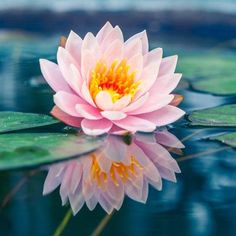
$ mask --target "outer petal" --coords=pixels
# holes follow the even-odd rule
[[[162,58],[163,52],[162,48],[156,48],[152,50],[151,51],[144,55],[144,66],[146,66],[150,64],[154,63],[158,65],[160,65]]]
[[[122,42],[124,41],[123,36],[121,29],[117,26],[112,30],[111,30],[104,39],[102,43],[100,45],[101,52],[104,52],[106,50],[107,46],[111,44],[114,41],[118,39],[119,40]]]
[[[142,81],[140,85],[139,84],[139,89],[135,96],[135,99],[139,98],[141,96],[146,93],[146,92],[150,90],[151,86],[152,87],[156,80],[158,71],[159,68],[157,67],[155,63],[153,63],[144,68],[140,78],[141,82]]]
[[[67,114],[61,110],[56,106],[54,106],[54,107],[51,112],[51,113],[54,117],[67,124],[68,125],[75,127],[81,127],[81,123],[82,119],[80,118],[71,116]]]
[[[76,110],[75,108],[76,104],[81,104],[85,103],[82,99],[75,95],[61,91],[59,92],[57,92],[54,96],[54,101],[57,106],[63,111],[68,114],[72,116],[79,117],[81,116]]]
[[[125,42],[124,51],[124,57],[127,59],[131,58],[134,54],[134,52],[140,54],[138,53],[142,53],[142,42],[140,38],[137,38],[133,40],[128,41],[130,42]]]
[[[66,82],[61,73],[57,64],[54,63],[45,59],[40,59],[39,61],[40,63],[41,71],[45,79],[52,89],[56,92],[61,91],[72,92],[72,91]]]
[[[161,76],[165,74],[173,74],[175,70],[177,64],[178,56],[176,55],[168,57],[167,57],[163,59],[161,63],[159,72],[158,76]]]
[[[167,105],[167,106],[156,111],[144,114],[138,115],[141,119],[145,119],[155,124],[157,125],[155,126],[164,126],[166,125],[174,122],[183,116],[185,113],[184,111],[178,108],[173,106]]]
[[[82,83],[81,93],[84,99],[91,105],[95,107],[96,107],[96,106],[91,96],[90,92],[88,88],[88,86],[85,80],[83,84]]]
[[[122,111],[127,112],[132,112],[130,111],[136,110],[142,106],[147,100],[149,96],[149,93],[148,92],[142,96],[135,101],[133,102],[122,110]]]
[[[51,166],[49,169],[46,179],[44,183],[43,194],[44,195],[51,193],[53,191],[60,185],[63,178],[63,176],[64,166],[60,164],[58,164]]]
[[[98,42],[101,43],[102,43],[102,42],[106,37],[113,29],[112,24],[111,26],[110,22],[106,22],[106,23],[100,30],[97,34],[96,37]]]
[[[155,134],[156,140],[158,143],[168,147],[180,148],[180,149],[184,148],[184,146],[176,136],[167,131],[159,131]]]
[[[127,40],[126,43],[127,44],[131,41],[138,38],[141,40],[142,44],[142,51],[143,55],[147,53],[149,48],[148,40],[146,32],[146,30],[145,30],[141,32],[136,34]]]
[[[150,132],[154,131],[156,127],[155,124],[147,120],[143,119],[139,117],[131,116],[129,116],[121,120],[117,121],[113,121],[113,123],[122,128],[132,132],[141,131],[146,132]]]
[[[150,91],[150,94],[158,94],[156,93],[163,94],[168,94],[174,90],[177,86],[182,76],[182,74],[167,74],[160,77],[159,76],[155,82],[155,83]]]
[[[112,122],[106,119],[98,120],[93,120],[83,119],[81,123],[81,126],[85,134],[90,135],[100,135],[106,133],[110,130],[112,126]]]
[[[74,91],[80,94],[80,90],[79,86],[81,83],[82,78],[81,77],[78,68],[78,64],[72,57],[68,52],[68,51],[61,47],[59,47],[58,50],[57,55],[57,59],[60,70],[66,81]],[[74,69],[71,68],[75,67],[74,68]],[[78,87],[77,85],[78,83]]]
[[[156,96],[149,97],[149,98],[141,107],[136,110],[130,112],[128,113],[133,115],[136,114],[142,114],[155,111],[167,105],[173,100],[174,96],[172,95],[164,95],[166,96],[155,94]]]
[[[93,106],[86,104],[77,104],[76,107],[75,106],[77,112],[83,117],[87,119],[93,120],[97,120],[102,119],[102,117],[98,109],[93,107]]]
[[[81,50],[82,40],[80,36],[75,33],[76,32],[71,31],[67,39],[66,43],[65,48],[72,56],[78,63],[79,65],[81,62]]]

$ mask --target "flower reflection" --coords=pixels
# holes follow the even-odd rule
[[[113,209],[119,210],[123,202],[125,195],[136,201],[144,203],[147,201],[149,184],[158,190],[162,190],[162,178],[171,181],[176,182],[175,173],[181,173],[177,163],[168,150],[176,150],[184,148],[183,144],[172,134],[165,130],[150,134],[142,134],[138,133],[131,137],[132,141],[128,143],[124,141],[124,137],[112,135],[108,136],[103,145],[100,149],[90,154],[78,159],[58,164],[51,166],[44,184],[43,195],[48,194],[60,186],[60,194],[63,206],[68,200],[75,215],[82,207],[86,203],[87,207],[92,211],[96,206],[98,202],[107,213],[111,213]]]

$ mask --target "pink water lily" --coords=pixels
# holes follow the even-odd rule
[[[162,178],[171,181],[176,182],[175,173],[181,173],[176,160],[170,154],[167,147],[174,149],[180,149],[184,147],[182,143],[173,135],[166,131],[162,131],[155,134],[136,134],[133,138],[133,142],[129,145],[125,144],[119,136],[110,135],[106,140],[103,146],[98,150],[79,159],[57,164],[50,167],[44,186],[43,195],[48,194],[60,186],[60,194],[63,206],[69,201],[74,215],[86,204],[89,209],[93,210],[98,203],[107,213],[111,213],[114,209],[119,210],[122,205],[125,196],[142,203],[147,202],[149,185],[151,185],[158,190],[162,190]]]
[[[157,126],[163,126],[171,123],[183,116],[184,112],[173,104],[174,95],[170,94],[177,85],[181,78],[181,74],[175,73],[175,69],[177,61],[177,56],[173,56],[162,58],[162,48],[156,48],[149,51],[148,39],[145,31],[137,34],[125,41],[121,29],[117,26],[113,27],[108,21],[95,36],[90,32],[85,35],[84,40],[71,30],[64,47],[59,47],[57,54],[57,64],[45,59],[40,59],[41,70],[44,77],[55,92],[54,101],[56,105],[52,111],[53,115],[67,124],[77,127],[81,127],[84,132],[89,135],[98,135],[109,132],[114,133],[121,132],[127,130],[134,133],[137,131],[150,132],[155,130]]]

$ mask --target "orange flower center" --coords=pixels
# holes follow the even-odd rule
[[[94,153],[92,156],[93,160],[91,170],[91,176],[94,181],[97,182],[98,187],[100,187],[104,188],[104,185],[107,181],[109,174],[115,186],[119,186],[119,182],[117,179],[119,176],[123,183],[126,183],[128,179],[129,180],[131,181],[140,174],[140,172],[143,168],[140,164],[135,158],[134,156],[131,156],[131,161],[130,165],[124,165],[123,163],[119,162],[113,162],[111,166],[110,171],[106,173],[107,172],[102,171],[96,159],[96,155]]]
[[[111,67],[107,68],[106,62],[98,61],[94,69],[92,70],[90,83],[89,87],[90,93],[95,100],[96,95],[101,91],[105,91],[109,92],[112,98],[113,102],[117,101],[117,100],[126,95],[134,96],[137,91],[140,82],[135,82],[136,71],[129,72],[130,67],[124,59],[119,64],[117,60],[112,62]]]

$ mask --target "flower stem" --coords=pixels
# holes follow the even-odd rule
[[[107,214],[100,222],[91,235],[92,236],[99,236],[112,217],[113,216],[115,211],[114,210],[111,214]]]
[[[57,228],[54,233],[53,236],[60,236],[64,230],[68,223],[72,215],[72,212],[71,207],[66,213],[62,221]]]

